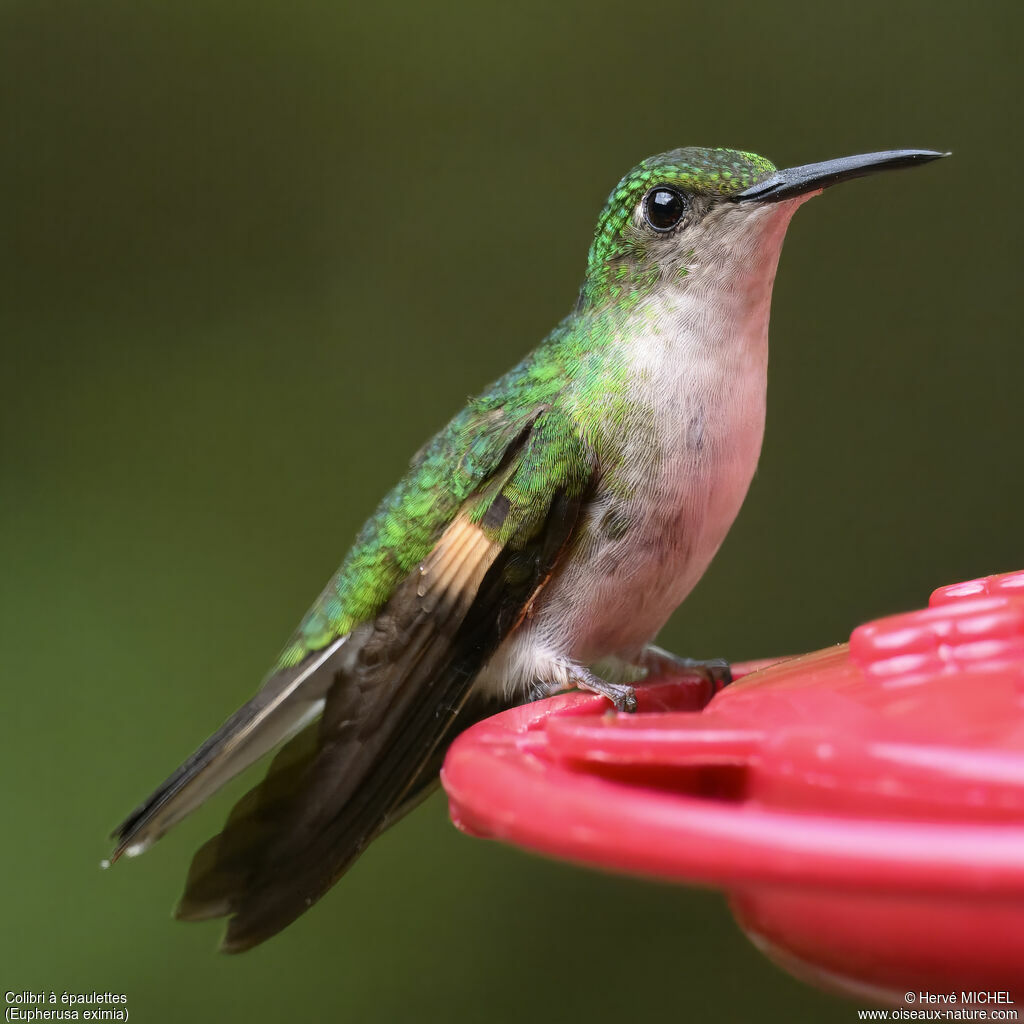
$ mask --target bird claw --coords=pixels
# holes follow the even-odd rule
[[[616,691],[614,694],[609,692],[605,693],[612,701],[617,712],[624,713],[634,713],[637,709],[637,700],[634,686],[622,684],[615,687]]]
[[[589,691],[608,698],[619,713],[634,713],[637,709],[637,701],[634,687],[628,684],[608,682],[587,670],[582,670],[573,680],[573,685],[580,689]]]

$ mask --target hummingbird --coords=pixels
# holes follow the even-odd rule
[[[176,914],[182,920],[229,918],[221,949],[237,953],[263,942],[296,919],[336,883],[369,843],[431,791],[448,744],[465,727],[496,710],[574,687],[606,696],[619,713],[635,709],[634,684],[650,672],[698,673],[718,686],[730,681],[727,663],[679,658],[653,645],[659,630],[703,575],[740,509],[758,462],[765,423],[770,300],[784,235],[797,207],[833,184],[879,171],[916,166],[948,154],[925,149],[878,152],[779,170],[762,156],[738,150],[688,147],[647,158],[620,180],[599,216],[576,306],[534,351],[469,403],[413,457],[408,472],[366,522],[340,567],[302,621],[259,690],[115,829],[113,859],[140,854],[243,769],[276,748],[265,777],[234,806],[221,832],[196,852]]]

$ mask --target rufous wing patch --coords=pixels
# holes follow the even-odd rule
[[[429,612],[437,608],[444,613],[457,604],[468,607],[475,596],[484,577],[502,549],[501,544],[487,536],[481,526],[472,523],[464,511],[456,517],[419,568],[420,579],[417,590],[423,609]]]

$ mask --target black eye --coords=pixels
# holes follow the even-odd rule
[[[686,211],[687,202],[682,193],[672,188],[661,186],[651,190],[646,197],[644,203],[644,215],[649,225],[655,230],[661,232],[669,231],[679,223]]]

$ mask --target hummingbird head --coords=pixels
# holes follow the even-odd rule
[[[703,269],[719,275],[773,273],[785,230],[797,206],[832,184],[878,171],[917,165],[949,154],[923,150],[903,150],[874,153],[778,170],[769,160],[755,154],[731,149],[690,147],[677,149],[646,159],[626,175],[612,192],[600,216],[588,259],[587,273],[580,306],[617,304],[627,311],[660,285],[670,283],[687,288],[690,277]]]

